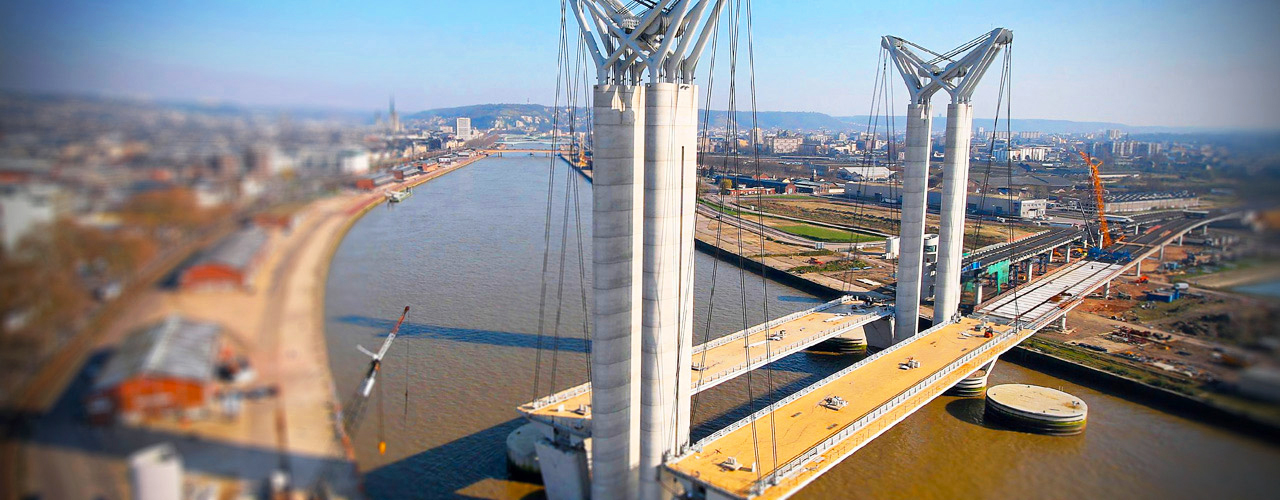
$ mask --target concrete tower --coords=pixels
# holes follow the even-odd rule
[[[889,52],[910,93],[912,101],[908,108],[907,145],[903,191],[902,250],[899,266],[895,341],[917,333],[916,320],[919,312],[920,286],[923,266],[923,226],[930,147],[930,99],[939,89],[950,93],[953,101],[949,106],[945,139],[944,173],[937,275],[934,290],[934,324],[951,321],[958,312],[960,292],[960,269],[968,177],[969,147],[972,114],[970,100],[974,89],[1001,48],[1012,41],[1012,32],[999,28],[959,48],[928,61],[919,57],[911,48],[924,49],[900,38],[884,36],[882,44]],[[951,59],[963,52],[963,58]]]
[[[965,44],[972,48],[960,58],[949,63],[937,73],[934,79],[945,82],[944,88],[952,97],[947,109],[947,124],[944,147],[945,152],[937,281],[935,292],[934,323],[951,321],[958,312],[961,290],[961,267],[969,169],[969,154],[972,124],[972,106],[970,102],[974,90],[1003,46],[1012,42],[1012,31],[998,27],[977,40],[977,45]],[[962,47],[951,52],[958,52]]]
[[[597,83],[594,94],[595,136],[593,247],[595,290],[592,355],[592,443],[590,496],[594,498],[655,499],[669,496],[658,482],[658,465],[688,444],[692,337],[693,234],[696,186],[697,87],[692,84],[694,67],[716,25],[725,0],[660,0],[634,11],[615,0],[574,0],[571,6],[597,71]]]
[[[395,106],[394,96],[391,96],[389,102],[389,128],[392,133],[397,133],[402,130],[399,118]]]

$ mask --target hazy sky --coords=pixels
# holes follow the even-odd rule
[[[559,1],[409,1],[313,2],[290,1],[136,1],[130,2],[9,0],[0,5],[0,88],[258,104],[379,110],[393,92],[402,112],[486,102],[550,103],[554,90]],[[759,109],[818,111],[839,115],[867,113],[881,35],[894,34],[941,52],[1001,25],[1015,32],[1013,68],[1013,118],[1049,118],[1147,125],[1280,129],[1280,98],[1274,90],[1280,79],[1280,1],[1144,1],[958,2],[754,1]],[[991,117],[999,72],[992,71],[974,102],[978,117]],[[946,95],[935,98],[935,108],[945,109]]]

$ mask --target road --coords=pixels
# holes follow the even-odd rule
[[[1053,228],[1049,230],[999,247],[989,247],[971,253],[962,259],[962,267],[966,267],[975,262],[983,266],[1006,260],[1016,262],[1084,237],[1083,231],[1073,228]]]

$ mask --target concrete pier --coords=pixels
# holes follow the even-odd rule
[[[640,352],[641,332],[641,285],[643,166],[645,88],[619,85],[597,85],[594,91],[593,249],[594,298],[591,359],[593,438],[591,498],[635,498],[638,493],[640,398],[640,359],[632,354]],[[550,472],[544,463],[542,470],[545,480]]]
[[[967,193],[972,116],[972,107],[968,102],[954,103],[948,105],[946,126],[940,231],[933,321],[935,325],[950,321],[958,312],[961,293],[960,280]]]
[[[990,388],[987,392],[985,417],[993,422],[1013,428],[1051,435],[1075,435],[1083,432],[1086,426],[1087,406],[1083,401],[1067,393],[1053,389],[1025,384],[1006,384]]]
[[[946,392],[948,395],[964,397],[969,397],[981,395],[986,388],[989,375],[994,368],[996,360],[994,359],[978,370],[972,373],[968,377],[961,380]]]
[[[925,216],[928,169],[931,146],[931,106],[927,104],[910,104],[907,109],[907,125],[901,217],[901,241],[895,304],[896,309],[894,342],[898,342],[918,332],[924,249]]]

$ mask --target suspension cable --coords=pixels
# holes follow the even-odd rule
[[[719,263],[721,256],[721,239],[723,227],[723,214],[716,210],[716,236],[712,263],[711,284],[708,302],[708,309],[702,342],[704,346],[709,342],[714,308]],[[713,95],[716,55],[718,46],[719,28],[712,33],[711,47],[705,103],[707,108],[702,112],[703,117],[699,140],[700,145],[704,138],[709,143],[709,135],[711,112],[711,104]],[[701,359],[698,364],[701,368],[698,372],[698,382],[693,386],[695,389],[701,386],[706,372],[706,360],[708,349],[704,348],[701,354]],[[700,392],[695,392],[691,397],[690,422],[693,422],[698,410]]]
[[[741,18],[742,0],[735,0],[730,9],[730,82],[727,113],[735,131],[730,137],[736,141],[737,136],[737,107],[736,100],[738,45]],[[744,348],[744,361],[749,364],[750,358],[749,320],[747,314],[746,280],[745,269],[746,250],[743,240],[745,235],[743,229],[745,221],[738,216],[737,230],[738,234],[737,240],[739,265],[739,284],[742,318],[742,337]],[[750,424],[755,464],[753,468],[758,480],[762,478],[760,468],[759,439],[756,420],[752,418]],[[748,404],[751,415],[755,414],[755,403],[752,371],[748,370],[744,375],[746,379]],[[756,132],[754,125],[750,131],[752,148],[756,151],[760,150],[755,136]],[[733,156],[735,167],[740,165],[740,153],[735,144]],[[741,206],[739,202],[734,204]]]
[[[764,366],[771,364],[773,359],[771,342],[768,338],[772,319],[769,312],[768,267],[763,264],[766,247],[766,239],[764,233],[763,190],[757,190],[760,253],[761,263],[762,306],[765,323],[765,348],[766,354]],[[752,0],[746,0],[746,17],[748,49],[748,69],[750,90],[752,126],[753,130],[758,127],[757,91],[755,78]],[[775,416],[773,411],[769,413],[770,439],[772,450],[771,469],[777,467],[778,459]],[[772,394],[774,390],[774,376],[773,369],[765,368],[768,394]],[[757,178],[761,173],[760,148],[753,150],[753,157]]]
[[[555,183],[555,155],[551,154],[548,171],[548,185],[545,205],[543,242],[544,246],[541,273],[541,289],[539,297],[537,341],[536,339],[533,389],[530,400],[536,400],[540,394],[543,337],[545,333],[545,320],[547,296],[547,275],[551,251],[551,221]],[[559,123],[559,105],[562,85],[565,79],[564,69],[567,64],[567,35],[566,0],[560,0],[560,27],[557,66],[558,73],[553,103],[552,146],[553,151],[559,149],[558,137]]]

